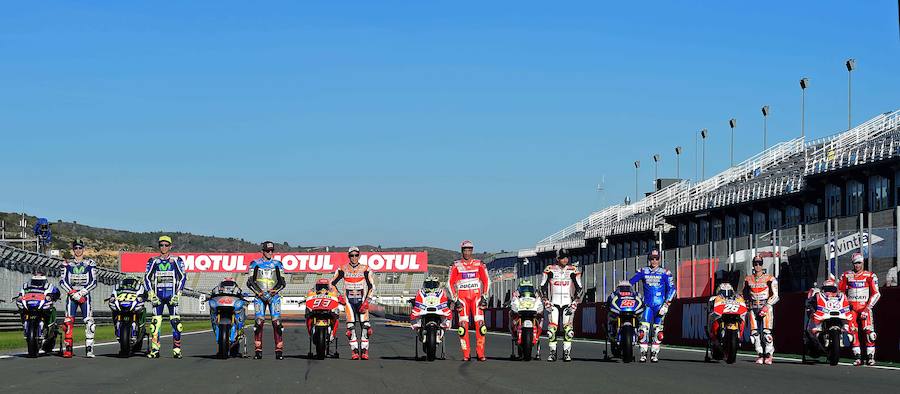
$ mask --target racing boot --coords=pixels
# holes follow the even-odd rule
[[[658,352],[653,351],[655,352],[651,352],[650,362],[653,363],[659,363]]]
[[[73,357],[72,346],[68,345],[65,345],[65,349],[63,352],[63,357],[66,358],[71,358]]]
[[[564,352],[563,361],[565,362],[569,362],[572,360],[571,355],[569,350],[565,350]]]
[[[758,354],[758,356],[756,360],[756,364],[760,364],[760,365],[764,363],[765,357],[763,354]]]
[[[874,354],[868,354],[866,360],[866,365],[869,366],[875,366],[876,364],[874,357]],[[871,351],[871,347],[869,350]]]
[[[639,361],[642,362],[647,362],[648,358],[647,352],[642,352]]]
[[[182,352],[180,347],[176,347],[178,348],[173,348],[173,357],[176,359],[182,359],[183,357]]]
[[[256,350],[255,352],[254,359],[258,359],[256,360],[262,359],[262,351],[260,350]]]
[[[853,365],[856,366],[860,366],[862,365],[862,361],[860,357],[857,355],[854,361]]]
[[[148,358],[158,358],[160,357],[158,349],[152,349],[147,355]]]
[[[95,356],[93,352],[93,346],[86,346],[86,357],[89,358],[94,358]]]
[[[284,359],[283,352],[281,351],[277,351],[276,350],[275,355],[276,360],[282,360]]]
[[[359,360],[360,358],[360,354],[358,349],[352,349],[351,354],[351,360]]]
[[[361,350],[360,359],[364,360],[368,360],[369,359],[368,350],[366,349]]]
[[[547,358],[548,363],[549,362],[553,362],[556,361],[556,351],[555,349],[551,349]]]
[[[773,357],[771,354],[767,354],[765,358],[764,363],[767,365],[772,365],[773,361]]]

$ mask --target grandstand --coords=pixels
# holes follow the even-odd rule
[[[900,215],[900,171],[894,171],[900,155],[900,111],[892,111],[877,116],[849,130],[826,137],[807,141],[799,138],[779,143],[728,169],[707,179],[696,181],[680,180],[656,190],[637,202],[606,207],[538,241],[534,247],[520,252],[516,268],[519,276],[537,279],[540,267],[553,261],[553,251],[560,248],[572,249],[573,261],[581,265],[589,292],[606,294],[613,284],[646,263],[646,252],[658,245],[663,250],[663,263],[674,272],[679,280],[679,296],[701,296],[710,292],[716,280],[732,280],[746,270],[751,254],[764,253],[769,271],[782,275],[783,289],[804,289],[829,274],[845,269],[852,250],[865,251],[870,267],[883,278],[897,263],[897,219]],[[848,241],[854,248],[841,250],[832,258],[825,246]]]

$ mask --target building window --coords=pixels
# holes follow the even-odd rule
[[[640,240],[640,253],[641,255],[645,255],[649,253],[648,249],[648,245],[646,240],[642,240],[641,242]]]
[[[628,258],[632,257],[632,247],[631,242],[626,242],[624,246],[624,258]]]
[[[813,223],[819,221],[819,209],[818,205],[811,203],[806,203],[804,206],[804,215],[805,215],[804,219],[805,223]]]
[[[774,208],[770,208],[769,213],[769,229],[779,229],[783,226],[782,219],[782,213],[780,209]]]
[[[889,180],[885,177],[876,175],[869,178],[869,201],[870,211],[878,211],[886,209],[889,207],[889,198],[888,194],[890,189]]]
[[[861,182],[854,180],[847,181],[846,190],[847,199],[846,204],[846,213],[848,216],[853,215],[857,215],[863,211],[864,186]]]
[[[687,226],[683,223],[678,225],[678,246],[681,247],[687,246]]]
[[[826,217],[831,218],[839,216],[842,214],[841,209],[842,208],[841,201],[841,194],[840,187],[829,183],[826,187]]]
[[[690,222],[689,227],[689,243],[692,245],[696,245],[698,240],[698,226],[696,222]]]
[[[709,220],[701,220],[699,226],[700,226],[699,233],[699,244],[705,244],[709,242]]]
[[[799,225],[801,220],[800,215],[801,217],[800,209],[794,206],[787,206],[785,209],[785,227],[794,227]]]
[[[722,240],[723,232],[722,220],[718,218],[712,218],[712,233],[711,235],[712,241],[717,241]]]
[[[766,222],[766,216],[764,212],[758,211],[754,211],[753,216],[753,230],[754,234],[760,234],[764,233],[767,229]]]
[[[737,232],[736,219],[732,216],[725,216],[725,238],[733,238],[737,236]]]
[[[740,214],[739,217],[738,236],[744,236],[749,235],[750,231],[750,217],[744,214]]]

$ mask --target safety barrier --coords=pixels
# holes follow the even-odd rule
[[[699,297],[674,300],[664,321],[665,333],[664,344],[705,347],[707,336],[706,332],[708,311],[708,298]],[[806,299],[806,293],[783,293],[774,308],[775,314],[773,331],[776,353],[801,355],[803,343],[802,337],[805,324],[804,308]],[[877,345],[876,360],[900,362],[900,319],[896,319],[896,312],[900,307],[900,288],[881,288],[882,297],[874,309],[875,330],[877,334]],[[606,339],[606,329],[607,309],[604,303],[583,303],[577,311],[574,322],[576,336],[582,338]],[[486,324],[491,331],[509,332],[508,308],[490,308],[485,311]],[[742,343],[743,350],[753,350],[749,337],[749,324],[747,324]],[[850,346],[844,348],[844,357],[851,357]]]
[[[4,309],[0,309],[0,331],[17,331],[22,329],[22,324],[18,310]],[[110,311],[94,311],[93,315],[95,322],[99,325],[112,324],[112,316]],[[180,314],[181,319],[185,321],[209,320],[209,315],[199,314]],[[64,311],[57,311],[57,321],[62,324],[64,317]],[[76,324],[81,324],[81,318],[77,318]]]

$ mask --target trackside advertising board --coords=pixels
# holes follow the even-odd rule
[[[261,257],[261,253],[172,253],[184,261],[187,272],[247,272],[252,261]],[[427,252],[361,252],[360,263],[368,265],[369,269],[378,272],[427,272]],[[349,262],[348,253],[276,253],[273,258],[282,262],[286,272],[333,272],[340,266]],[[159,254],[155,253],[143,253],[125,252],[120,254],[120,272],[132,273],[145,272],[147,261]]]

